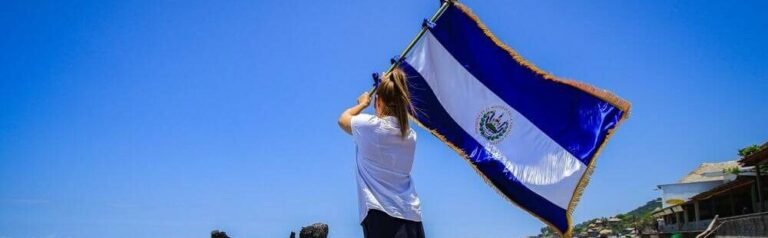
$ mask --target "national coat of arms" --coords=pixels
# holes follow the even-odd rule
[[[498,106],[492,106],[482,111],[478,116],[477,123],[476,121],[477,133],[478,133],[492,143],[497,143],[504,139],[509,134],[512,124],[512,113],[506,107]]]

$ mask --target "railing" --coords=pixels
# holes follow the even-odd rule
[[[678,231],[679,229],[677,224],[668,224],[660,227],[659,232],[662,233],[669,233]]]
[[[681,224],[671,224],[662,226],[659,233],[666,233],[689,232],[700,232],[705,230],[712,220],[701,220],[699,221],[689,222]]]
[[[707,229],[708,225],[710,225],[712,220],[701,220],[699,221],[684,223],[681,228],[680,231],[687,232],[695,232],[702,231]]]
[[[744,215],[722,218],[719,219],[720,225],[714,230],[714,234],[718,237],[763,237],[768,236],[768,212],[764,212],[760,213],[756,213]]]

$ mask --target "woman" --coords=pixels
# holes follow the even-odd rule
[[[414,157],[416,138],[415,132],[408,125],[408,112],[412,111],[405,73],[401,69],[397,68],[384,75],[375,95],[375,115],[360,114],[370,103],[369,93],[363,93],[357,100],[357,105],[345,110],[339,118],[339,126],[354,138],[357,148],[356,152],[358,195],[361,223],[365,238],[424,238],[424,233],[421,218],[420,202],[410,175]]]

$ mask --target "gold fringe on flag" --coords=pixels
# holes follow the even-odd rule
[[[526,60],[510,47],[505,44],[496,37],[479,19],[469,8],[458,2],[452,1],[454,5],[473,20],[483,31],[486,37],[490,39],[499,47],[503,49],[517,62],[522,66],[528,68],[544,78],[551,81],[576,88],[605,101],[623,111],[622,116],[614,128],[607,132],[606,136],[602,143],[598,146],[597,150],[573,192],[572,198],[566,211],[566,216],[568,227],[566,231],[562,232],[546,220],[540,217],[509,198],[496,188],[491,182],[471,161],[470,157],[462,150],[453,144],[437,131],[430,129],[425,126],[415,118],[411,116],[411,120],[421,127],[429,132],[451,148],[465,160],[475,172],[503,198],[521,208],[551,227],[565,238],[569,238],[573,236],[573,227],[572,214],[584,191],[595,168],[597,158],[615,131],[629,116],[631,106],[629,102],[609,92],[578,81],[561,79],[554,76],[540,69]]]

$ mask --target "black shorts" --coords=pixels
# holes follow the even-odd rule
[[[366,216],[361,224],[363,228],[364,238],[423,238],[425,237],[422,223],[398,218],[391,217],[387,213],[377,210],[371,209]]]

